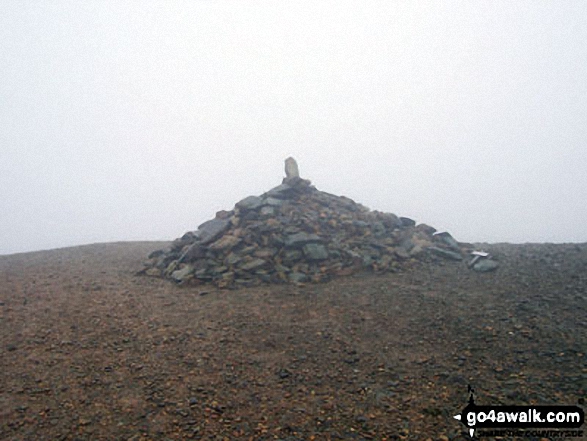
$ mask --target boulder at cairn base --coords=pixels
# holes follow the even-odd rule
[[[441,259],[448,262],[460,260],[463,252],[458,242],[448,233],[439,233],[431,226],[420,224],[410,218],[371,210],[347,197],[334,195],[317,190],[309,181],[300,177],[298,164],[292,157],[285,161],[285,177],[281,184],[260,195],[247,196],[236,203],[233,210],[219,210],[214,218],[202,223],[196,231],[190,231],[174,241],[169,249],[152,252],[142,274],[161,276],[180,284],[211,283],[223,288],[245,287],[271,283],[280,284],[287,283],[300,284],[327,281],[334,277],[350,275],[359,271],[395,272],[418,261],[433,263]]]

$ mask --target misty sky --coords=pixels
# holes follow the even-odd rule
[[[407,216],[453,234],[458,240],[474,242],[587,242],[587,2],[579,1],[222,1],[0,1],[0,254],[121,240],[172,240],[250,194],[259,194],[281,183],[284,159],[291,155],[297,159],[302,177],[311,179],[318,189],[352,198],[370,208]]]

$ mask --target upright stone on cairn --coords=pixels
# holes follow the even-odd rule
[[[297,163],[293,157],[288,157],[285,161],[285,167],[286,179],[289,180],[295,179],[300,177],[299,172],[298,164]]]

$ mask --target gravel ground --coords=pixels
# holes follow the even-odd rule
[[[338,279],[325,284],[298,286],[268,286],[231,291],[202,286],[184,288],[163,280],[135,275],[150,251],[164,247],[166,242],[100,244],[0,257],[0,439],[13,440],[351,440],[470,440],[462,425],[452,418],[468,403],[467,385],[475,388],[477,404],[584,404],[587,388],[587,244],[477,244],[477,248],[492,252],[501,263],[497,272],[481,274],[468,269],[464,263],[444,261],[417,263],[401,272],[382,275],[364,274]]]

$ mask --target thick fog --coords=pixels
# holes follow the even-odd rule
[[[302,175],[323,191],[348,196],[370,208],[406,216],[452,233],[457,240],[473,242],[587,242],[587,5],[584,0],[570,1],[245,1],[59,1],[28,2],[3,0],[0,6],[0,254],[102,242],[136,240],[173,240],[246,196],[261,193],[281,183],[284,158],[296,157]]]

